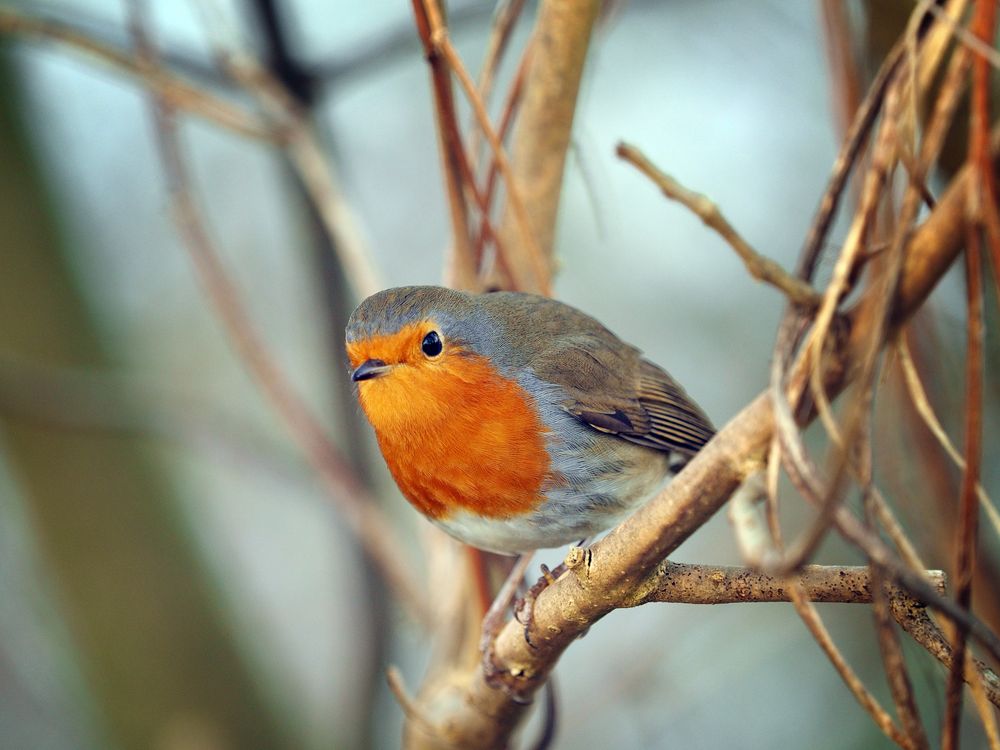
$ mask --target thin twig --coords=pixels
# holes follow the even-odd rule
[[[635,146],[622,142],[616,148],[617,155],[634,166],[656,184],[667,198],[679,202],[693,212],[709,227],[719,234],[733,249],[743,261],[748,271],[753,278],[773,286],[783,292],[790,301],[804,309],[811,310],[817,308],[822,297],[809,284],[791,275],[772,259],[763,256],[753,249],[729,223],[716,205],[705,196],[687,189],[670,176],[660,170]]]
[[[856,267],[860,248],[868,230],[890,169],[899,153],[898,125],[906,95],[900,88],[910,79],[901,75],[897,88],[888,90],[887,113],[875,151],[858,218],[852,226],[815,321],[805,350],[812,363],[809,386],[824,425],[835,442],[843,442],[820,381],[820,360],[836,307],[848,288]],[[937,99],[927,132],[898,216],[896,231],[887,253],[888,267],[882,281],[888,288],[885,294],[870,297],[873,317],[867,328],[872,343],[881,339],[880,330],[886,324],[887,304],[902,261],[901,249],[919,209],[922,195],[921,187],[942,145],[964,83],[964,73],[970,59],[966,49],[959,49],[955,53]],[[925,42],[932,49],[923,59],[922,76],[929,69],[936,69],[939,60],[941,32],[932,27]],[[867,372],[872,372],[875,343],[861,363]],[[924,14],[919,6],[912,16],[910,25],[916,35],[917,21]],[[912,68],[919,61],[910,59],[908,68]]]
[[[515,279],[521,289],[538,291],[546,295],[550,293],[550,268],[536,240],[524,202],[520,194],[511,166],[499,137],[490,122],[489,116],[473,81],[451,41],[446,27],[441,19],[433,0],[413,0],[424,4],[430,26],[430,40],[436,53],[442,56],[456,76],[472,108],[478,123],[491,148],[498,167],[506,182],[508,200],[517,217],[521,241],[527,250],[532,277]],[[522,272],[521,265],[511,267],[516,276]]]
[[[963,679],[969,687],[985,733],[990,750],[1000,750],[1000,727],[997,720],[997,707],[991,704],[989,695],[978,667],[979,663],[973,656],[971,651],[967,649],[963,674]]]
[[[917,750],[923,750],[929,747],[928,739],[919,715],[905,661],[896,631],[893,627],[889,600],[891,593],[888,589],[886,571],[876,564],[871,562],[870,569],[872,580],[872,608],[878,642],[884,669],[899,719],[910,745]],[[865,460],[863,480],[865,485],[864,506],[866,523],[873,529],[877,521],[876,499],[871,479],[871,461]],[[870,443],[866,448],[866,456],[870,456]]]
[[[525,0],[502,0],[496,7],[478,82],[478,92],[484,103],[490,100],[497,72],[513,35],[513,31],[525,5]],[[483,134],[478,129],[473,131],[469,150],[474,164],[478,167],[481,148],[480,140]],[[524,64],[526,58],[522,53],[521,68]],[[505,129],[501,127],[501,132]]]
[[[427,734],[437,740],[444,741],[440,728],[424,714],[420,706],[407,690],[402,674],[396,666],[390,665],[386,670],[386,681],[388,686],[398,702],[407,718],[418,726]],[[445,742],[446,745],[450,745],[456,748],[460,745]]]
[[[175,220],[195,263],[204,286],[242,359],[287,426],[366,549],[407,607],[420,621],[427,622],[426,601],[413,577],[410,565],[399,555],[404,546],[396,541],[397,534],[378,509],[377,501],[367,493],[301,399],[294,392],[256,332],[232,282],[211,246],[194,204],[176,138],[176,126],[168,110],[161,110],[158,127],[162,135],[161,146],[169,182]]]
[[[329,57],[320,59],[306,68],[318,85],[331,87],[335,89],[346,84],[347,80],[355,77],[371,79],[381,72],[412,61],[414,54],[419,54],[421,45],[419,39],[414,38],[412,22],[399,19],[388,29],[373,29],[371,34],[358,34],[328,50]],[[449,4],[448,19],[450,27],[459,35],[466,33],[477,36],[493,12],[494,3],[490,0],[470,0],[469,2]]]
[[[305,116],[295,99],[280,81],[248,52],[249,46],[242,42],[239,34],[215,0],[195,0],[206,18],[204,28],[208,30],[210,44],[220,67],[254,97],[265,114],[283,125],[287,133],[287,155],[315,209],[322,225],[330,239],[350,286],[359,297],[367,297],[384,287],[354,213],[342,192],[333,166],[329,161],[314,129]]]
[[[484,102],[489,100],[496,75],[513,34],[515,26],[521,15],[525,4],[525,0],[502,0],[496,6],[478,83],[479,92]]]
[[[489,219],[498,182],[499,170],[496,159],[491,159],[483,192],[486,208],[481,218],[480,231],[475,243],[475,253],[480,279],[487,279],[490,275],[490,270],[484,262],[485,245],[488,239],[493,239],[497,260],[497,264],[506,276],[508,281],[512,281],[511,270],[512,262],[508,259],[501,239]],[[531,45],[530,40],[524,51],[516,73],[509,88],[501,116],[498,135],[502,142],[506,139],[513,122],[521,100],[526,79],[526,74],[531,57]]]
[[[991,67],[1000,68],[1000,52],[991,46],[991,42],[978,37],[961,25],[957,19],[961,17],[961,13],[956,14],[934,3],[928,3],[927,10],[934,14],[938,20],[942,21],[948,26],[950,31],[969,49],[985,60]]]
[[[876,724],[884,734],[902,747],[907,748],[909,744],[906,737],[852,669],[837,647],[818,615],[815,608],[807,599],[800,587],[793,585],[790,589],[794,606],[808,629],[858,702],[872,717]]]
[[[843,507],[837,507],[833,518],[839,531],[874,561],[890,569],[893,579],[901,583],[922,600],[970,630],[991,652],[1000,657],[1000,639],[985,625],[951,600],[943,598],[933,591],[920,576],[898,562],[881,541],[862,527],[855,517]],[[906,299],[911,301],[902,304],[897,300],[893,321],[898,325],[904,310],[911,314],[917,301],[925,298],[930,288],[917,288],[911,285],[916,269],[929,270],[922,262],[918,262],[911,248],[906,257],[902,277],[896,292],[898,300]],[[958,211],[964,212],[964,203],[954,191],[954,185],[942,198],[935,212],[937,218],[944,219],[940,232],[933,235],[942,239],[947,236],[953,241],[960,235],[952,221]],[[822,494],[823,483],[808,460],[788,465],[796,471],[789,475],[807,498],[817,504]],[[881,306],[885,300],[870,295],[863,298],[852,313],[852,338],[860,349],[867,350],[870,340],[864,324],[872,320],[865,309],[869,305]],[[783,412],[788,409],[786,398],[774,399],[776,427],[780,435],[779,417],[795,421]],[[972,173],[967,168],[961,172],[962,183],[967,185]],[[998,132],[992,135],[992,147],[995,154],[998,147]],[[800,359],[795,378],[801,380],[803,363]],[[944,267],[935,265],[937,271],[943,271]],[[958,245],[953,246],[957,253]]]
[[[991,750],[1000,750],[1000,730],[997,726],[995,711],[989,703],[989,699],[980,680],[969,678],[975,671],[975,662],[967,650],[965,678],[969,686]],[[927,398],[914,365],[910,360],[904,367],[907,371],[913,369],[912,373],[906,372],[905,379],[909,382],[912,378],[913,384],[907,382],[907,390],[912,392],[914,384],[925,402]],[[937,487],[932,490],[940,496],[941,502],[951,507],[948,499],[951,495],[951,491],[946,482],[938,481]],[[907,403],[911,408],[908,414],[921,418],[912,402],[916,399],[911,398]],[[923,452],[926,459],[934,463],[938,458],[937,454],[929,454],[926,448]],[[937,465],[931,475],[940,480],[943,467]],[[974,573],[979,578],[990,575],[977,565]],[[912,336],[912,331],[906,331],[900,338],[905,345]],[[936,418],[927,402],[926,408],[936,423]],[[909,361],[910,354],[907,346],[904,357]],[[980,486],[980,503],[983,504],[983,494]],[[927,422],[921,422],[921,426],[928,427]],[[922,563],[916,563],[914,567],[922,567]],[[943,435],[939,423],[937,426]]]
[[[922,49],[917,74],[916,86],[919,91],[927,91],[932,88],[934,80],[938,75],[940,65],[952,45],[953,38],[959,23],[965,15],[970,0],[946,0],[942,3],[937,0],[921,0],[912,16],[906,33],[916,38],[919,34],[923,35],[921,42]],[[935,18],[926,30],[925,18],[927,14],[933,14]]]
[[[17,35],[27,39],[58,42],[62,47],[84,54],[116,70],[136,77],[168,105],[205,119],[242,135],[274,142],[283,142],[286,133],[280,128],[276,128],[255,115],[197,86],[174,75],[156,63],[142,61],[134,55],[98,40],[59,21],[35,18],[9,8],[0,8],[0,34]]]
[[[832,173],[803,246],[796,269],[796,276],[804,282],[811,280],[821,257],[824,244],[852,170],[856,164],[877,116],[883,107],[886,92],[894,78],[903,55],[903,46],[898,42],[880,68],[854,118],[833,166]],[[807,461],[786,391],[786,374],[796,347],[805,329],[796,322],[803,311],[789,303],[779,325],[772,360],[769,382],[769,390],[774,408],[775,435],[768,465],[772,488],[768,497],[768,519],[772,535],[778,548],[782,547],[780,528],[777,517],[777,479],[781,463],[789,462],[793,467]],[[798,399],[797,391],[791,398]],[[784,455],[789,449],[793,455]]]
[[[899,214],[897,228],[878,275],[870,282],[878,290],[869,295],[868,318],[860,329],[866,332],[866,341],[857,376],[858,381],[864,389],[874,375],[876,361],[891,310],[890,303],[903,261],[902,251],[910,226],[917,216],[921,201],[920,187],[932,161],[939,151],[961,89],[964,50],[959,50],[937,100],[933,117]],[[839,297],[846,289],[857,251],[866,232],[865,209],[853,227],[817,317],[805,355],[810,362],[810,390],[823,422],[835,443],[835,464],[819,517],[803,540],[817,545],[824,525],[830,521],[842,484],[842,473],[847,467],[847,446],[851,446],[860,411],[852,409],[845,420],[843,431],[837,426],[825,392],[819,363],[824,342]],[[894,154],[898,153],[892,125],[899,112],[900,95],[890,89],[887,121],[873,157],[873,173],[866,187],[870,206],[873,210],[885,181],[887,168]],[[880,152],[886,168],[878,169]]]
[[[968,609],[971,603],[978,530],[978,506],[976,489],[980,472],[982,429],[982,347],[981,248],[982,236],[979,230],[977,218],[973,216],[968,230],[966,247],[967,309],[966,399],[965,410],[965,465],[962,481],[954,547],[955,553],[955,598],[958,606]],[[946,683],[945,715],[942,730],[942,750],[952,750],[959,747],[959,726],[962,702],[962,670],[966,653],[966,632],[960,627],[953,630],[955,660]]]
[[[907,729],[906,735],[899,729],[849,665],[832,639],[802,586],[794,575],[787,572],[795,569],[786,567],[776,579],[788,582],[787,592],[798,614],[860,705],[870,714],[878,727],[895,742],[905,748],[926,746],[926,740],[918,745],[923,733],[912,707],[912,696],[908,702],[897,700],[897,706],[903,705],[906,710],[900,712]],[[776,539],[767,540],[762,527],[748,522],[749,509],[739,509],[740,505],[748,506],[766,491],[761,481],[762,473],[751,475],[734,497],[731,512],[731,518],[740,518],[744,536],[751,536],[750,552],[762,560],[786,561],[794,557],[795,553],[784,553]],[[885,610],[882,582],[878,567],[872,564],[868,570],[864,597],[873,603],[876,616]],[[898,646],[893,639],[894,648],[890,652],[895,659],[893,665],[901,665],[902,661]],[[894,699],[900,691],[910,696],[908,680],[904,690],[893,691]],[[745,555],[748,545],[741,542]]]
[[[879,538],[862,524],[848,509],[841,505],[834,508],[833,521],[839,533],[856,546],[873,562],[882,566],[888,570],[893,581],[907,589],[922,602],[934,608],[972,633],[996,658],[1000,659],[1000,637],[982,622],[952,600],[942,596],[931,587],[921,573],[903,564]],[[822,501],[824,484],[819,477],[812,462],[808,460],[800,463],[791,462],[787,465],[790,470],[789,475],[802,495],[816,506]],[[773,409],[773,414],[780,414],[780,409]],[[799,378],[803,377],[800,367]]]
[[[549,285],[554,263],[556,228],[567,157],[583,72],[591,39],[601,4],[600,0],[541,0],[537,5],[537,16],[532,32],[532,56],[523,99],[512,139],[513,168],[509,175],[504,174],[507,185],[516,185],[516,196],[509,193],[498,228],[515,268],[532,268],[545,271],[542,282]],[[530,234],[531,245],[525,245],[521,235]]]
[[[952,649],[944,635],[931,619],[924,605],[909,596],[890,597],[890,607],[894,618],[906,632],[932,656],[950,670],[954,662]],[[991,668],[981,661],[973,660],[971,666],[965,670],[965,682],[978,681],[983,688],[989,701],[1000,708],[1000,677]]]
[[[892,580],[907,589],[923,603],[934,608],[969,631],[996,657],[1000,658],[1000,638],[982,622],[950,599],[942,596],[929,584],[921,572],[915,571],[899,561],[878,537],[866,528],[843,506],[836,508],[834,522],[837,529],[848,541],[856,546],[874,563],[886,568]],[[819,502],[821,482],[813,475],[804,475],[797,478],[799,491],[815,504]]]
[[[1000,637],[979,619],[947,597],[942,597],[928,582],[921,571],[915,571],[901,562],[877,536],[869,531],[845,507],[840,507],[835,516],[835,523],[838,530],[845,539],[856,546],[871,560],[887,569],[894,583],[905,588],[918,600],[937,611],[966,630],[996,658],[1000,659]]]
[[[915,408],[928,430],[938,442],[944,451],[961,471],[965,472],[965,461],[947,434],[930,403],[928,396],[916,368],[906,339],[901,336],[897,350],[898,359],[902,369],[907,390]],[[981,483],[977,483],[976,491],[980,502],[994,527],[996,534],[1000,537],[1000,511]]]
[[[860,204],[836,262],[831,279],[825,291],[802,355],[810,362],[809,390],[815,401],[821,421],[833,441],[843,447],[844,442],[825,393],[819,382],[823,352],[838,306],[850,288],[864,243],[893,163],[896,146],[895,131],[892,124],[898,116],[901,103],[898,86],[890,86],[886,94],[885,114],[872,153],[871,164],[864,182]],[[797,440],[793,432],[783,435],[783,440]],[[883,284],[888,278],[882,275]]]
[[[887,56],[870,86],[853,120],[835,161],[830,177],[800,254],[796,274],[799,278],[807,281],[812,278],[822,250],[853,167],[857,164],[858,158],[867,141],[873,125],[882,108],[887,88],[892,81],[901,59],[903,51],[902,45],[897,44]]]
[[[169,106],[207,119],[241,134],[270,141],[287,149],[293,164],[300,174],[325,228],[331,235],[351,284],[360,296],[366,296],[378,290],[382,285],[367,253],[353,214],[337,186],[336,180],[315,135],[287,99],[273,95],[282,88],[262,69],[246,72],[247,58],[240,58],[244,65],[234,64],[236,80],[265,104],[267,119],[261,119],[169,73],[156,61],[143,61],[106,45],[55,21],[34,19],[7,9],[0,9],[0,32],[18,33],[33,38],[50,39],[91,55],[119,70],[136,76]],[[227,53],[222,57],[230,62],[235,57]]]
[[[982,278],[983,176],[992,170],[989,148],[989,69],[983,56],[977,56],[974,62],[968,162],[979,179],[974,180],[968,199],[969,219],[966,230],[965,266],[967,305],[967,342],[965,384],[965,464],[961,486],[955,541],[955,599],[959,607],[971,608],[975,560],[977,552],[979,508],[977,493],[982,455],[983,321]],[[945,690],[945,712],[942,724],[942,749],[951,750],[959,746],[963,675],[967,650],[966,631],[959,626],[953,629],[954,664],[949,672]],[[972,25],[973,34],[980,40],[992,43],[994,38],[996,13],[995,0],[977,0]]]
[[[477,282],[476,262],[472,248],[471,223],[465,198],[466,182],[472,171],[468,163],[455,106],[451,77],[442,55],[435,46],[432,35],[434,27],[431,18],[431,11],[438,11],[438,0],[412,0],[415,23],[430,68],[438,135],[452,226],[451,241],[445,266],[445,277],[449,285],[466,289],[475,289]]]
[[[804,483],[799,481],[796,485],[819,508],[819,512],[809,527],[790,544],[787,551],[768,568],[768,572],[778,575],[790,573],[813,557],[842,507],[842,501],[848,485],[848,476],[850,472],[852,443],[849,438],[845,443],[835,444],[829,474],[831,478],[825,482],[812,481]],[[864,419],[862,398],[858,398],[851,403],[844,433],[852,437],[857,434]],[[811,463],[800,447],[792,451],[792,443],[783,441],[787,431],[782,434],[782,446],[786,455],[790,457],[801,452],[797,469],[793,469],[790,461],[786,466],[791,477],[803,473],[803,464],[807,466]],[[862,369],[857,379],[863,383],[871,376]]]

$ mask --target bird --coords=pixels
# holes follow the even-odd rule
[[[514,555],[560,546],[595,536],[620,522],[664,485],[715,433],[709,418],[670,375],[592,317],[564,302],[534,294],[504,291],[472,293],[435,286],[407,286],[380,291],[363,300],[349,318],[345,334],[350,373],[361,408],[371,424],[384,459],[403,496],[429,520],[460,541],[485,551]]]

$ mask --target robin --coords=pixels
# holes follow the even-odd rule
[[[513,554],[574,542],[611,528],[651,495],[714,435],[710,421],[670,375],[591,317],[564,303],[537,295],[509,292],[471,294],[439,287],[415,286],[384,290],[365,299],[351,316],[346,331],[346,346],[360,403],[375,431],[382,454],[401,491],[415,508],[457,539],[484,550]]]

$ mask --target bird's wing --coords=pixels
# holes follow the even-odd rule
[[[593,428],[654,449],[693,455],[714,435],[714,429],[704,413],[666,371],[642,357],[637,349],[626,344],[605,329],[564,338],[558,345],[548,347],[546,356],[533,364],[537,375],[543,380],[560,386],[565,396],[563,408]]]

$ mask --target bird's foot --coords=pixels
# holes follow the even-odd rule
[[[501,671],[494,662],[495,640],[504,623],[507,610],[511,607],[534,553],[521,554],[491,605],[483,619],[479,648],[482,660],[484,676],[488,684],[496,686]]]
[[[560,563],[552,572],[543,563],[540,567],[543,574],[518,602],[515,607],[514,616],[523,627],[524,638],[527,644],[533,649],[537,648],[531,637],[531,633],[534,627],[534,607],[537,597],[550,585],[554,583],[567,569],[564,563]]]

